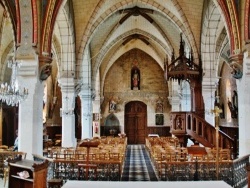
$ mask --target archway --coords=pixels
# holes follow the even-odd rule
[[[104,124],[104,128],[103,133],[102,135],[107,136],[117,136],[118,134],[119,132],[120,134],[120,123],[118,119],[115,115],[116,114],[111,113],[106,119]]]
[[[125,105],[125,132],[127,136],[128,140],[128,144],[145,144],[145,140],[147,123],[147,106],[143,102],[137,101],[133,101],[128,103]]]

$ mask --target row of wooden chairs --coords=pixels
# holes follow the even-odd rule
[[[148,148],[150,153],[152,157],[156,157],[158,158],[160,157],[162,153],[164,157],[166,154],[175,156],[170,158],[174,160],[175,161],[191,161],[199,159],[197,160],[215,161],[217,156],[217,153],[215,148],[204,147],[205,151],[206,151],[204,155],[196,156],[193,155],[188,153],[188,151],[187,147],[180,147],[168,141],[173,137],[167,138],[168,137],[165,137],[161,138],[154,138],[153,140],[150,138],[146,138],[149,139],[147,148]],[[231,160],[231,153],[230,149],[224,149],[220,148],[219,147],[218,152],[219,161],[226,161]],[[193,147],[197,147],[195,144]]]
[[[98,138],[88,139],[82,140],[78,142],[77,147],[72,147],[68,148],[64,147],[50,147],[46,157],[51,163],[53,171],[53,175],[52,179],[57,178],[65,180],[72,178],[78,178],[79,180],[86,179],[94,179],[103,178],[107,180],[110,180],[114,178],[120,178],[121,173],[124,162],[127,143],[127,138],[106,137],[104,138]]]
[[[113,149],[107,149],[91,148],[89,153],[88,155],[86,149],[81,148],[73,149],[61,149],[63,148],[57,149],[52,149],[49,154],[48,157],[54,159],[74,160],[87,160],[87,156],[88,158],[88,160],[98,160],[103,159],[107,160],[117,158],[118,155],[120,160],[122,160],[124,157],[125,153],[125,149],[126,148],[117,146],[118,147],[113,147]]]
[[[118,157],[119,155],[119,160],[123,160],[125,153],[127,144],[126,139],[118,137],[119,138],[113,138],[115,137],[109,138],[110,137],[103,139],[98,139],[98,144],[96,147],[89,147],[89,149],[86,148],[88,147],[80,147],[82,142],[79,142],[78,147],[74,148],[73,147],[69,148],[61,147],[54,147],[50,148],[47,154],[47,157],[54,159],[75,160],[88,160],[98,160],[103,159],[107,160],[111,160],[118,159],[117,155]],[[97,138],[96,138],[90,141],[97,140]]]
[[[180,146],[172,143],[174,142],[169,142],[170,139],[155,138],[153,139],[150,138],[149,140],[146,139],[147,148],[151,157],[151,158],[155,165],[157,171],[160,177],[161,177],[171,172],[167,171],[172,168],[184,166],[189,166],[189,165],[193,166],[196,162],[208,165],[215,166],[217,159],[217,154],[219,163],[228,162],[232,162],[230,149],[225,149],[219,148],[218,151],[214,148],[202,147],[195,145],[191,147],[178,147]],[[193,149],[202,149],[204,152],[201,154],[195,154],[189,151]],[[185,174],[182,168],[181,172]]]
[[[163,163],[174,162],[194,162],[198,161],[203,162],[209,162],[207,161],[215,162],[217,158],[217,154],[218,156],[218,160],[221,161],[231,161],[231,156],[230,151],[229,149],[225,149],[219,148],[218,152],[218,154],[216,149],[214,148],[210,148],[206,147],[204,148],[205,150],[204,154],[199,155],[195,155],[190,153],[188,153],[188,148],[184,147],[180,147],[173,144],[168,141],[170,139],[154,138],[153,142],[152,139],[147,141],[146,143],[148,143],[147,147],[149,151],[151,158],[154,162],[157,169],[161,169],[161,167]],[[164,140],[168,140],[165,143]],[[191,146],[194,147],[198,147],[196,146]]]

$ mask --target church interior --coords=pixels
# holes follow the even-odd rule
[[[249,157],[250,132],[248,111],[250,110],[250,67],[250,59],[248,53],[250,49],[250,0],[188,0],[109,0],[24,0],[18,1],[0,0],[0,153],[0,183],[5,187],[66,187],[81,187],[86,180],[116,182],[115,186],[124,181],[160,181],[164,187],[168,183],[185,181],[190,182],[209,183],[227,187],[247,187],[250,176]],[[133,163],[138,170],[131,171]],[[144,165],[147,172],[143,172]]]

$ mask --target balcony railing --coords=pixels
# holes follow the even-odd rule
[[[197,141],[206,147],[215,147],[216,145],[216,128],[207,122],[202,118],[194,113],[190,112],[172,112],[171,115],[171,126],[170,131],[173,135],[180,136],[190,136],[188,137]],[[223,132],[219,130],[219,140],[218,140],[220,149],[221,148],[226,148],[230,149],[232,154],[232,158],[236,158],[237,154],[237,140],[234,138],[232,138]]]

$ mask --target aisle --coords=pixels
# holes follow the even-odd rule
[[[145,145],[129,145],[127,146],[126,157],[124,167],[121,179],[121,181],[158,181],[158,179],[155,172],[148,153],[146,150]]]

